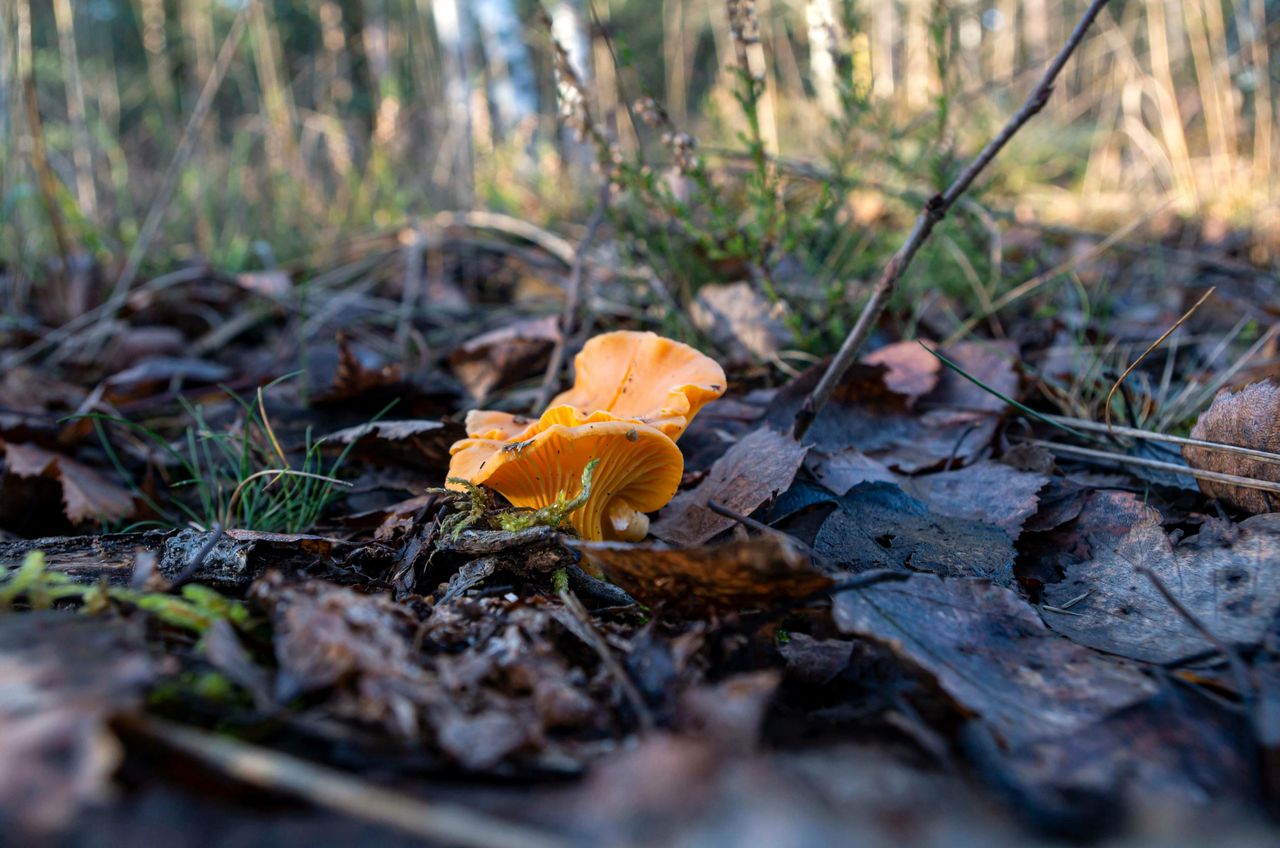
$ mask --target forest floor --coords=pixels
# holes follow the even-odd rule
[[[1002,225],[1001,267],[1025,280],[999,313],[940,294],[920,321],[895,303],[829,403],[799,440],[791,426],[824,363],[793,351],[795,328],[750,282],[706,285],[683,316],[654,301],[651,281],[627,272],[605,233],[591,251],[498,217],[458,217],[358,245],[332,267],[228,274],[196,264],[139,282],[119,308],[101,307],[112,280],[94,270],[52,279],[0,338],[0,607],[0,805],[7,833],[57,844],[607,846],[1030,845],[1057,838],[1120,845],[1275,844],[1280,794],[1280,522],[1276,517],[1280,278],[1245,261],[1248,245],[1193,237],[1143,241]],[[470,408],[537,414],[544,371],[558,344],[573,354],[593,332],[657,327],[678,335],[724,365],[729,386],[682,434],[683,485],[640,543],[588,543],[560,525],[502,529],[484,503],[439,493]],[[565,338],[557,314],[577,265],[588,322]],[[1250,453],[1152,439],[1152,434],[1186,435],[1199,416],[1198,438],[1255,449]],[[984,314],[970,328],[933,317]]]

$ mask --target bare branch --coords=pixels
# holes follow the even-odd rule
[[[897,284],[936,225],[1013,136],[1036,114],[1042,110],[1051,95],[1054,82],[1107,0],[1093,0],[1062,48],[1046,69],[1037,86],[1020,109],[946,190],[927,201],[906,241],[887,264],[860,316],[818,384],[806,398],[796,416],[793,432],[797,438],[802,437],[822,409],[853,362],[871,330],[877,322]]]

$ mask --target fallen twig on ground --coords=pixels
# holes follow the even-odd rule
[[[504,822],[456,805],[424,801],[409,795],[395,792],[341,772],[226,737],[153,719],[130,721],[129,728],[244,783],[297,797],[320,807],[432,841],[472,848],[567,848],[569,842],[531,827]]]

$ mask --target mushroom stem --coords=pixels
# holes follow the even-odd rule
[[[649,517],[644,513],[637,510],[622,497],[612,499],[606,508],[606,520],[611,536],[617,540],[632,542],[641,541],[647,536],[650,522]]]

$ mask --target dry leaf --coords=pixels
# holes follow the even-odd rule
[[[347,401],[394,387],[403,382],[403,371],[399,364],[384,361],[381,357],[354,344],[343,334],[339,332],[337,340],[337,364],[331,380],[322,371],[327,370],[319,366],[311,377],[312,385],[322,387],[315,396],[316,401],[330,404]]]
[[[1011,582],[1014,552],[1009,536],[999,528],[976,520],[932,513],[925,504],[903,492],[898,486],[881,482],[861,483],[837,500],[840,507],[826,519],[814,539],[814,551],[836,564],[858,572],[878,568],[930,572],[946,576],[981,576],[1006,584]]]
[[[550,353],[561,336],[556,315],[542,318],[520,320],[483,334],[468,341],[450,355],[449,362],[453,373],[471,395],[477,399],[485,398],[493,391],[539,373],[545,368]]]
[[[984,452],[991,443],[1006,404],[948,368],[937,375],[937,385],[919,400],[919,410],[913,408],[913,392],[927,385],[927,371],[901,348],[885,355],[891,362],[876,364],[856,363],[841,381],[830,400],[811,425],[803,441],[828,455],[853,448],[893,471],[908,474],[966,464]],[[1016,397],[1020,379],[1012,365],[1014,354],[1010,346],[994,343],[961,343],[945,350],[946,355],[968,374],[1007,396]],[[818,364],[776,394],[766,419],[778,429],[789,429],[801,404],[826,368]]]
[[[833,451],[811,450],[803,464],[819,483],[836,495],[843,495],[856,485],[866,482],[898,483],[900,478],[881,463],[869,457],[857,448],[849,447]]]
[[[748,540],[736,540],[719,546],[687,548],[607,542],[575,542],[575,546],[612,581],[646,604],[661,605],[691,614],[711,610],[735,610],[778,604],[822,590],[832,583],[831,579],[817,570],[805,555],[779,536],[764,536]]]
[[[1084,647],[1055,636],[1015,592],[978,580],[943,579],[933,575],[914,575],[904,582],[881,584],[858,592],[841,593],[833,602],[833,615],[841,632],[878,641],[927,674],[965,711],[978,716],[995,728],[1006,743],[1019,744],[1046,737],[1056,737],[1091,726],[1114,711],[1141,702],[1156,692],[1157,685],[1136,668],[1101,656]]]
[[[901,341],[878,349],[861,360],[868,365],[883,365],[888,369],[884,375],[884,384],[890,390],[907,398],[909,404],[933,390],[938,384],[941,365],[939,360],[918,343],[914,341]]]
[[[443,474],[449,465],[449,446],[465,435],[461,425],[430,420],[384,420],[339,430],[327,436],[324,441],[344,445],[355,443],[351,456],[369,464],[402,468],[409,467]]]
[[[1134,569],[1144,565],[1160,576],[1174,596],[1221,640],[1247,646],[1261,642],[1280,607],[1280,571],[1274,565],[1280,558],[1280,523],[1275,515],[1257,516],[1230,528],[1225,536],[1206,531],[1173,548],[1161,526],[1159,513],[1147,507],[1146,516],[1113,546],[1099,548],[1093,558],[1067,566],[1064,581],[1044,587],[1046,602],[1057,607],[1085,595],[1064,614],[1046,610],[1045,620],[1053,629],[1083,644],[1114,654],[1151,662],[1170,662],[1213,647],[1160,594],[1146,577]]]
[[[1191,432],[1192,438],[1276,453],[1280,453],[1280,386],[1272,379],[1252,384],[1237,392],[1226,391],[1217,396],[1208,410],[1202,414]],[[1280,483],[1280,464],[1208,448],[1185,446],[1182,455],[1193,468]],[[1235,508],[1253,514],[1280,510],[1280,494],[1202,479],[1197,481],[1202,492]]]
[[[77,524],[90,520],[103,522],[124,519],[134,514],[133,497],[127,490],[103,477],[100,473],[76,461],[32,444],[17,444],[8,441],[4,446],[7,473],[23,478],[44,477],[56,480],[61,484],[64,513],[71,522]]]
[[[693,490],[679,494],[663,511],[651,530],[654,536],[679,545],[698,545],[708,541],[734,525],[734,520],[715,513],[705,505],[712,500],[732,511],[747,515],[791,485],[807,451],[790,436],[780,434],[768,427],[762,427],[739,441],[714,463],[703,481]]]

